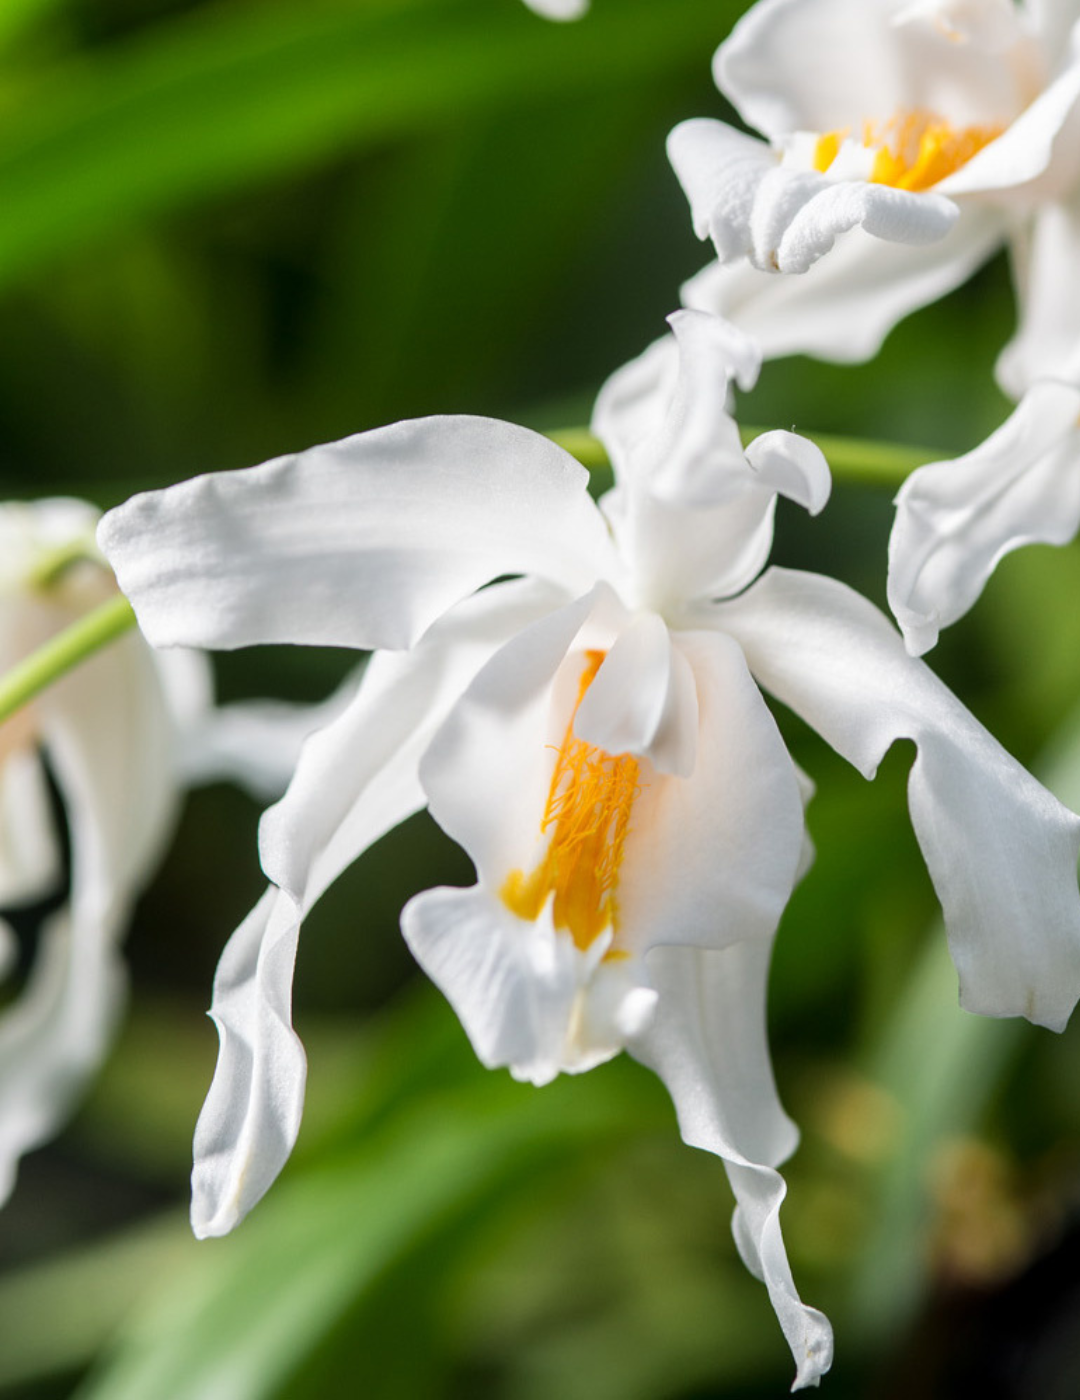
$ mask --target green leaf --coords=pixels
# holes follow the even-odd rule
[[[650,76],[704,60],[740,6],[702,6],[698,0],[627,0],[598,7],[587,24],[572,27],[544,24],[509,0],[429,0],[410,5],[365,4],[338,8],[265,5],[202,11],[105,52],[81,57],[22,91],[18,121],[10,118],[0,139],[0,284],[105,233],[169,208],[404,134],[427,130],[471,112],[633,85]]]
[[[276,1395],[345,1316],[353,1321],[368,1304],[377,1308],[384,1283],[426,1251],[439,1251],[491,1200],[526,1191],[572,1160],[593,1159],[626,1133],[651,1126],[648,1094],[641,1092],[640,1071],[623,1062],[579,1079],[563,1079],[539,1092],[473,1066],[464,1084],[412,1092],[414,1066],[406,1063],[397,1108],[380,1120],[389,1081],[383,1080],[362,1114],[371,1127],[360,1142],[344,1140],[337,1151],[284,1178],[231,1238],[203,1243],[193,1264],[170,1279],[125,1330],[112,1356],[77,1393],[79,1400],[131,1400],[160,1395],[175,1400],[203,1400],[211,1394],[227,1394],[230,1400],[255,1400]],[[424,1023],[446,1021],[451,1013],[441,1007],[407,1023],[424,1042]],[[417,1068],[430,1058],[419,1044]]]

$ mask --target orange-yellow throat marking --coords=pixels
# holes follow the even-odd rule
[[[863,126],[862,145],[876,152],[869,181],[915,192],[927,190],[963,166],[985,146],[998,137],[1004,128],[999,125],[974,126],[956,129],[940,117],[928,111],[901,112],[883,123],[868,121]],[[838,155],[842,143],[850,134],[850,130],[834,130],[819,136],[814,150],[813,167],[821,173],[827,172]]]
[[[579,949],[586,950],[607,927],[617,924],[616,887],[633,804],[639,790],[639,762],[631,754],[612,755],[577,738],[572,731],[577,712],[607,653],[590,649],[580,681],[577,698],[558,753],[541,824],[541,834],[551,834],[546,854],[530,876],[518,869],[511,872],[499,893],[506,905],[521,918],[535,920],[553,894],[553,919],[557,929],[567,929]]]

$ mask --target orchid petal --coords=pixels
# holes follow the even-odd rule
[[[1061,1029],[1080,993],[1080,900],[1076,876],[1080,822],[1010,757],[922,662],[907,656],[900,637],[877,609],[841,583],[814,575],[773,568],[740,599],[715,607],[715,621],[739,640],[754,674],[763,686],[794,710],[867,777],[872,777],[886,750],[899,738],[913,739],[919,749],[909,777],[909,804],[913,826],[944,911],[951,953],[959,975],[961,1005],[987,1015],[1023,1015],[1037,1023]]]
[[[799,353],[844,363],[866,360],[876,354],[889,331],[910,312],[934,301],[962,283],[997,248],[1004,235],[1004,219],[1001,212],[967,204],[949,234],[929,247],[914,247],[874,238],[863,229],[853,229],[838,239],[831,253],[798,277],[779,278],[743,262],[726,265],[714,262],[681,288],[685,305],[731,319],[757,341],[766,360]]]
[[[196,1132],[191,1224],[198,1237],[226,1234],[252,1208],[283,1167],[299,1130],[304,1090],[304,1053],[291,1024],[291,987],[300,923],[325,889],[364,849],[425,803],[417,775],[420,757],[448,706],[499,643],[553,605],[553,591],[530,580],[496,585],[467,600],[435,625],[412,653],[374,656],[354,699],[336,719],[305,741],[292,782],[282,801],[264,815],[259,834],[263,869],[275,883],[232,937],[219,966],[212,1012],[222,1040],[217,1068]]]
[[[1019,329],[999,357],[995,375],[1006,392],[1017,399],[1039,378],[1058,376],[1075,377],[1080,371],[1080,280],[1069,271],[1080,266],[1080,197],[1066,202],[1048,204],[1036,214],[1029,244],[1014,241],[1013,262],[1020,307]]]
[[[778,142],[790,132],[860,131],[866,119],[882,122],[903,111],[934,111],[958,126],[1007,123],[1030,101],[1029,74],[1021,54],[1030,42],[1020,12],[1012,5],[997,5],[996,24],[975,26],[962,36],[903,10],[892,0],[759,0],[744,15],[715,54],[714,79],[746,123]],[[979,4],[983,22],[987,5]]]
[[[604,961],[602,945],[581,951],[567,933],[555,931],[548,905],[536,920],[526,921],[515,916],[490,892],[478,885],[470,889],[434,888],[413,898],[402,913],[402,931],[416,959],[453,1006],[481,1062],[488,1067],[509,1066],[515,1077],[540,1085],[549,1082],[560,1072],[583,1072],[615,1056],[653,1015],[657,993],[636,981],[626,960]]]
[[[832,482],[829,467],[820,449],[808,439],[784,430],[775,430],[760,435],[749,444],[746,450],[746,458],[762,485],[804,507],[812,515],[819,513],[828,501]]]
[[[71,835],[71,890],[69,907],[45,923],[28,987],[0,1018],[0,1199],[13,1187],[19,1157],[54,1135],[104,1056],[123,1000],[124,970],[116,948],[137,894],[157,859],[175,814],[176,784],[171,762],[172,732],[154,660],[139,636],[129,635],[50,688],[36,701],[40,730],[63,802]]]
[[[936,643],[940,628],[957,620],[973,605],[1000,559],[1010,551],[1032,542],[1062,545],[1072,538],[1080,527],[1080,388],[1054,382],[1036,383],[1004,425],[975,450],[959,458],[922,467],[907,478],[897,497],[897,512],[889,547],[888,599],[912,654],[922,654]]]
[[[536,13],[548,19],[559,21],[569,21],[579,18],[586,13],[589,7],[589,0],[524,0],[528,7]]]
[[[738,941],[771,937],[791,894],[802,851],[803,807],[794,765],[736,643],[718,632],[676,633],[673,650],[689,667],[695,687],[698,725],[694,768],[688,777],[669,777],[651,770],[645,774],[634,806],[619,877],[620,945],[639,953],[663,943],[721,948]]]
[[[332,722],[345,708],[358,687],[362,667],[351,673],[325,701],[311,705],[268,700],[240,701],[211,709],[183,737],[180,759],[184,786],[194,786],[221,781],[235,782],[257,799],[269,801],[282,796],[296,768],[303,741],[311,734]]]
[[[41,760],[33,747],[24,744],[5,755],[0,763],[0,907],[9,907],[41,899],[60,883],[62,864],[48,786]]]
[[[692,676],[685,677],[685,668],[673,679],[674,654],[667,626],[656,614],[643,614],[617,637],[577,710],[573,730],[580,739],[613,754],[648,755],[658,771],[688,776],[693,769],[696,755],[697,715]],[[665,719],[672,721],[669,745],[660,746],[657,742]],[[690,687],[678,685],[683,678],[690,680]]]
[[[816,172],[781,165],[770,147],[711,119],[691,119],[675,127],[668,137],[668,155],[690,201],[696,232],[711,237],[721,263],[747,256],[755,267],[771,272],[802,273],[832,248],[838,237],[859,225],[875,237],[918,246],[944,237],[960,215],[953,201],[932,192],[912,192],[864,180],[834,180]]]
[[[242,471],[206,476],[133,499],[103,518],[98,537],[136,611],[145,635],[155,645],[192,645],[228,649],[267,641],[398,649],[411,645],[440,614],[484,583],[504,574],[534,574],[580,591],[613,561],[603,522],[587,496],[587,473],[573,458],[539,434],[495,420],[462,416],[420,419],[396,424]]]
[[[797,1142],[797,1130],[780,1105],[769,1060],[765,1024],[765,994],[771,939],[738,943],[724,949],[656,948],[648,957],[648,971],[658,994],[656,1013],[643,1032],[630,1042],[629,1051],[658,1074],[673,1098],[683,1141],[722,1158],[738,1203],[732,1228],[741,1254],[750,1271],[763,1280],[798,1367],[795,1388],[816,1384],[832,1362],[832,1334],[828,1321],[820,1312],[803,1304],[793,1282],[780,1229],[779,1210],[787,1188],[775,1168],[791,1154]]]
[[[668,317],[672,331],[610,377],[600,391],[593,414],[593,431],[609,448],[618,481],[669,502],[687,506],[712,505],[731,496],[732,485],[746,474],[738,427],[728,410],[728,388],[733,380],[746,389],[753,385],[761,361],[756,348],[743,333],[718,317],[683,310]]]

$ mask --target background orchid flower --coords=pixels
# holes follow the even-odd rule
[[[803,784],[755,681],[795,709],[869,777],[896,737],[919,744],[909,792],[913,822],[945,910],[965,1006],[1062,1025],[1080,989],[1080,908],[1075,875],[1080,823],[1016,765],[919,661],[879,612],[840,583],[776,569],[754,582],[768,555],[778,493],[816,512],[830,489],[827,467],[816,447],[791,433],[765,433],[744,450],[725,404],[730,382],[751,383],[758,365],[752,345],[716,318],[679,312],[667,337],[611,378],[598,399],[593,427],[609,449],[617,484],[595,507],[581,467],[547,439],[496,420],[453,416],[400,423],[240,472],[208,476],[132,500],[104,519],[98,537],[153,644],[231,647],[286,640],[376,649],[353,705],[305,744],[287,795],[263,817],[259,853],[272,884],[225,949],[213,993],[221,1056],[195,1139],[193,1226],[200,1236],[226,1234],[266,1191],[291,1151],[301,1116],[306,1062],[290,1021],[291,981],[300,922],[327,885],[379,836],[424,804],[476,863],[473,888],[428,890],[407,904],[401,926],[414,955],[452,1002],[481,1060],[537,1083],[597,1064],[625,1048],[657,1071],[672,1095],[685,1141],[721,1156],[736,1194],[735,1236],[746,1264],[765,1282],[797,1363],[797,1386],[815,1382],[832,1357],[828,1322],[797,1297],[779,1233],[780,1166],[797,1140],[775,1092],[764,1033],[765,984],[772,935],[804,860]]]
[[[70,864],[68,898],[44,919],[25,987],[0,1013],[0,1204],[11,1194],[19,1158],[57,1132],[104,1057],[120,1011],[126,982],[120,942],[139,894],[166,848],[183,785],[232,775],[263,798],[283,790],[287,766],[307,732],[326,716],[307,707],[240,705],[214,711],[208,658],[191,651],[156,653],[133,630],[44,691],[0,727],[0,909],[12,911],[60,893]],[[117,592],[115,579],[94,544],[97,508],[70,498],[0,506],[0,674]],[[11,976],[18,960],[13,929],[0,917],[1,970]],[[58,825],[65,822],[71,854],[66,863]]]
[[[889,543],[888,598],[912,655],[920,655],[935,645],[941,628],[963,616],[976,601],[1000,559],[1012,550],[1034,542],[1061,545],[1072,539],[1080,528],[1080,389],[1073,383],[1048,380],[1033,384],[1006,422],[976,449],[956,459],[929,464],[911,473],[896,497],[896,515]]]
[[[551,19],[561,21],[571,20],[579,18],[587,11],[589,0],[524,0],[528,7],[541,16]]]
[[[710,118],[684,121],[669,136],[669,155],[691,203],[696,232],[713,240],[719,260],[683,289],[687,304],[732,318],[760,340],[767,357],[803,351],[844,362],[870,357],[898,319],[957,286],[1005,240],[1011,247],[1021,308],[1020,329],[998,363],[1002,384],[1017,396],[1040,374],[1052,373],[1080,333],[1080,307],[1066,272],[1080,253],[1077,216],[1080,167],[1080,44],[1074,5],[998,0],[757,0],[717,52],[713,70],[719,87],[764,142]],[[805,274],[792,280],[771,277],[776,272]]]

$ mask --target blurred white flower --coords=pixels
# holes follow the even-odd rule
[[[402,927],[413,953],[453,1004],[481,1060],[537,1083],[600,1063],[624,1048],[656,1070],[671,1092],[685,1141],[721,1156],[736,1194],[735,1236],[748,1267],[765,1282],[797,1363],[797,1385],[813,1384],[831,1361],[831,1329],[795,1292],[780,1233],[781,1165],[797,1137],[777,1098],[765,1040],[765,988],[772,935],[804,861],[803,784],[755,680],[799,713],[869,777],[894,739],[913,738],[920,749],[909,782],[912,819],[945,910],[966,1007],[1062,1025],[1080,990],[1080,907],[1075,876],[1080,824],[1012,761],[902,642],[884,616],[840,583],[774,568],[754,582],[768,555],[778,492],[816,512],[826,501],[830,476],[818,450],[792,433],[765,433],[744,450],[725,404],[731,378],[748,385],[759,368],[751,344],[717,319],[684,311],[671,319],[675,330],[607,382],[593,424],[611,454],[617,485],[595,507],[582,468],[546,438],[497,420],[451,416],[400,423],[241,472],[204,477],[130,501],[104,519],[98,537],[154,644],[229,647],[284,640],[377,649],[352,706],[305,745],[291,787],[260,827],[261,863],[273,883],[225,949],[213,994],[222,1051],[196,1135],[192,1224],[199,1236],[225,1234],[268,1189],[299,1132],[306,1063],[289,1014],[299,924],[321,892],[374,840],[424,804],[476,863],[476,886],[423,892],[404,909]]]
[[[685,121],[671,133],[668,151],[691,204],[697,233],[713,240],[720,259],[684,288],[686,304],[730,317],[759,339],[767,356],[804,352],[846,362],[870,357],[898,319],[957,286],[1004,241],[1010,244],[1021,306],[1020,329],[999,360],[999,378],[1016,397],[1041,374],[1052,373],[1080,338],[1080,282],[1068,272],[1080,258],[1080,34],[1072,0],[757,0],[715,55],[715,81],[747,124],[765,133],[764,142],[709,118]],[[804,275],[777,279],[775,271]]]
[[[525,0],[526,5],[536,13],[547,18],[560,21],[573,20],[579,18],[588,10],[589,0]]]
[[[888,599],[913,656],[933,648],[941,629],[965,614],[978,598],[999,560],[1015,548],[1038,542],[1062,546],[1080,530],[1080,389],[1075,384],[1049,380],[1036,383],[1003,425],[976,449],[954,460],[928,464],[909,475],[896,498],[897,510],[889,546]]]
[[[134,629],[57,681],[0,727],[0,909],[12,910],[47,899],[62,889],[65,863],[57,820],[65,820],[70,848],[69,892],[61,907],[45,918],[25,986],[0,1011],[0,1203],[11,1193],[20,1157],[58,1132],[105,1055],[123,1000],[125,977],[119,946],[135,901],[162,854],[176,815],[181,784],[234,774],[264,798],[282,791],[303,736],[326,716],[286,705],[270,712],[274,743],[267,746],[263,709],[240,706],[214,712],[207,658],[192,652],[155,653]],[[114,577],[94,544],[99,511],[78,499],[51,499],[0,505],[0,675],[117,592]],[[0,918],[0,974],[11,975],[17,957],[12,929]]]

